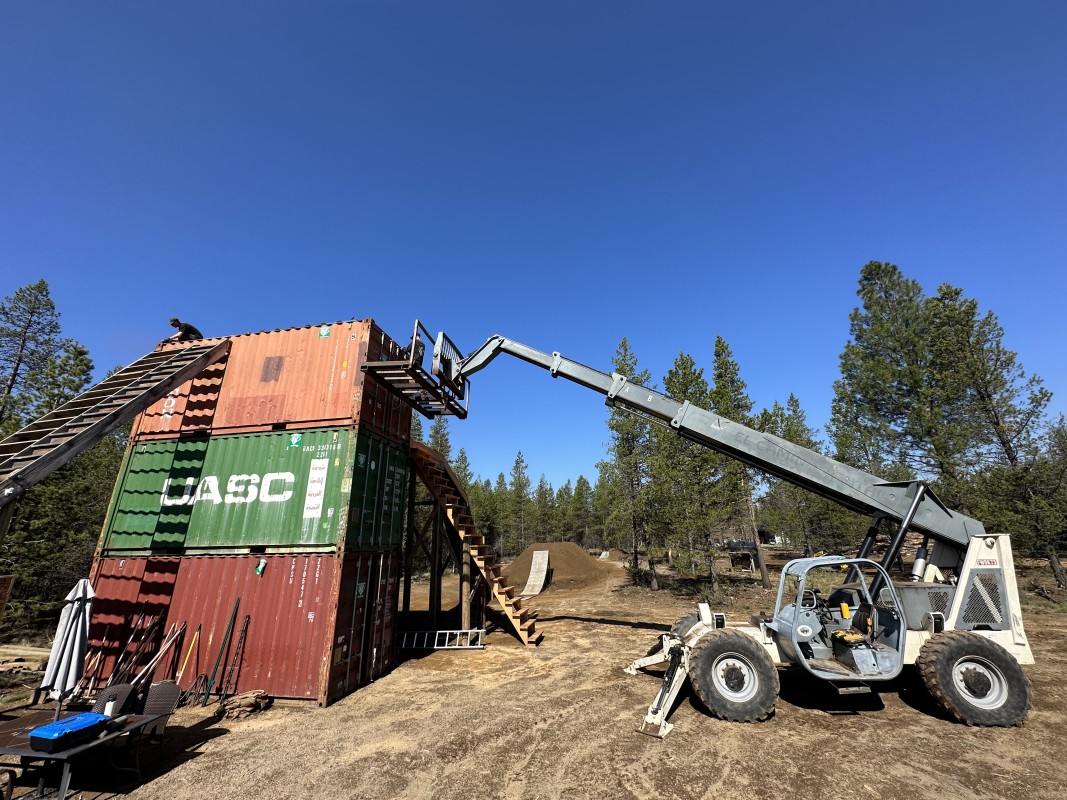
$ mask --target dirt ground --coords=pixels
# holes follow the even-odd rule
[[[145,758],[144,785],[96,786],[84,798],[123,795],[142,800],[189,798],[357,798],[361,800],[479,798],[796,798],[844,797],[901,800],[930,797],[1039,799],[1065,797],[1067,768],[1067,613],[1028,614],[1025,618],[1038,664],[1028,668],[1036,705],[1024,727],[1013,729],[975,729],[954,723],[937,711],[916,679],[908,676],[872,694],[839,698],[828,686],[791,671],[782,674],[782,695],[773,719],[756,725],[726,723],[706,715],[686,689],[670,720],[677,726],[664,741],[634,732],[660,683],[656,674],[625,675],[621,668],[646,652],[657,636],[693,606],[690,600],[630,585],[618,561],[593,581],[552,587],[532,601],[544,639],[538,648],[523,649],[504,629],[489,633],[484,651],[440,651],[402,664],[396,671],[326,709],[280,705],[243,720],[214,722],[209,710],[180,710],[169,729],[166,756]],[[774,598],[762,589],[744,589],[728,612],[732,619],[747,619],[749,608],[770,607]],[[93,783],[85,772],[74,783]]]

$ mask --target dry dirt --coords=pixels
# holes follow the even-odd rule
[[[621,668],[646,652],[660,632],[693,607],[690,600],[629,585],[618,562],[575,588],[556,585],[532,601],[544,639],[538,648],[524,649],[502,629],[489,633],[485,651],[437,652],[402,664],[397,670],[327,709],[280,705],[244,720],[216,722],[202,710],[180,710],[168,731],[167,757],[147,759],[143,786],[95,787],[141,800],[188,798],[360,798],[365,800],[476,798],[820,798],[911,800],[924,797],[1051,799],[1064,797],[1067,780],[1067,614],[1029,614],[1026,619],[1038,664],[1028,668],[1036,705],[1024,727],[1015,729],[975,729],[954,723],[937,712],[916,680],[909,678],[881,688],[877,694],[839,698],[825,685],[789,671],[782,676],[782,696],[773,719],[754,725],[726,723],[707,716],[686,691],[672,715],[675,730],[663,741],[634,732],[659,685],[655,674],[625,675]],[[747,618],[746,606],[769,606],[770,593],[749,589],[731,611],[731,618]]]

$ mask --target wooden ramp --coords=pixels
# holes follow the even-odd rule
[[[412,461],[417,475],[426,486],[434,500],[441,508],[451,530],[461,543],[469,546],[471,560],[483,577],[492,594],[503,610],[520,641],[526,645],[539,643],[542,635],[535,633],[535,621],[529,609],[523,607],[522,601],[515,590],[502,575],[492,551],[475,528],[468,499],[443,455],[420,442],[411,442]]]

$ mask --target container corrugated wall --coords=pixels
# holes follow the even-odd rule
[[[166,625],[186,623],[187,631],[182,648],[161,660],[153,678],[166,679],[188,658],[180,684],[187,689],[199,674],[209,674],[222,650],[223,660],[216,682],[221,685],[233,660],[240,627],[247,614],[249,623],[236,677],[236,693],[259,688],[276,697],[315,700],[323,704],[339,699],[363,684],[388,672],[393,666],[393,642],[398,595],[399,554],[395,553],[348,553],[342,558],[315,554],[281,555],[188,556],[180,558],[99,558],[94,569],[95,600],[89,640],[98,647],[108,630],[123,630],[123,624],[140,613],[165,614]],[[106,643],[105,678],[128,634]],[[224,650],[225,630],[235,604],[239,604],[234,630]],[[197,626],[201,629],[194,648],[190,649]]]
[[[311,429],[273,433],[150,440],[134,442],[104,531],[102,555],[169,553],[179,554],[223,548],[243,551],[324,550],[341,545],[350,550],[400,547],[406,488],[407,452],[395,443],[352,427]]]
[[[183,689],[214,666],[234,604],[240,598],[235,628],[215,684],[223,683],[244,616],[250,617],[236,690],[262,689],[275,696],[331,702],[392,669],[406,498],[411,407],[359,368],[364,362],[401,359],[401,348],[369,319],[232,336],[229,355],[151,407],[135,421],[121,476],[114,493],[92,573],[97,592],[91,637],[98,644],[106,639],[105,678],[129,636],[136,615],[164,615],[167,627],[184,622],[188,628],[182,648],[164,658],[153,677],[171,677],[188,653],[190,661],[181,679]],[[191,655],[186,651],[198,626],[201,631]]]
[[[132,439],[164,438],[193,433],[244,433],[312,427],[333,427],[357,423],[387,438],[407,444],[410,426],[410,407],[359,368],[365,362],[401,358],[401,348],[372,321],[362,320],[230,336],[231,350],[226,360],[211,367],[146,410],[133,424]]]
[[[351,554],[346,556],[338,599],[337,622],[328,672],[327,701],[332,702],[348,694],[356,688],[389,672],[395,665],[395,632],[399,593],[400,555],[396,552],[389,553]]]

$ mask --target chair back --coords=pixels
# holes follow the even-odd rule
[[[148,726],[144,732],[150,735],[162,733],[169,718],[175,710],[181,695],[181,690],[176,681],[169,680],[151,685],[146,696],[143,713],[147,715],[161,715],[161,719]]]
[[[108,703],[113,700],[114,704],[111,712],[114,717],[128,710],[127,706],[130,704],[130,699],[136,687],[128,683],[122,683],[104,687],[98,691],[97,697],[92,710],[98,713],[105,713],[105,709]]]

